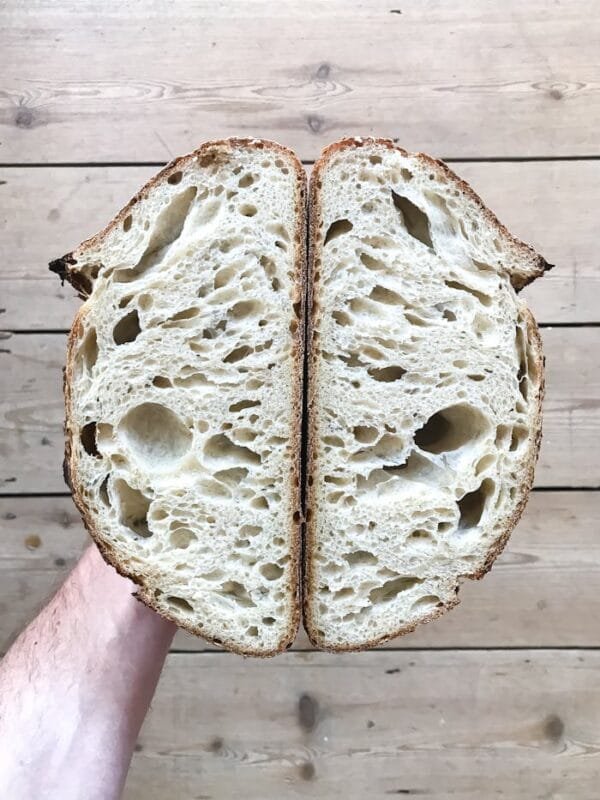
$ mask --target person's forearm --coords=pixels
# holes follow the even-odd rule
[[[37,798],[47,800],[115,800],[120,796],[137,735],[152,697],[175,627],[131,597],[135,587],[103,562],[94,545],[88,549],[56,595],[16,641],[0,664],[0,796],[18,800]]]

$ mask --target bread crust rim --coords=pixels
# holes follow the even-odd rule
[[[72,443],[75,433],[72,423],[71,400],[71,382],[73,377],[76,346],[82,330],[81,322],[86,312],[85,304],[76,313],[67,339],[67,359],[63,374],[63,388],[66,412],[64,428],[65,434],[64,477],[85,526],[106,562],[121,575],[133,581],[138,587],[135,597],[162,617],[174,623],[179,627],[213,644],[240,655],[265,658],[274,656],[290,648],[299,628],[301,613],[301,560],[302,537],[301,479],[302,469],[300,456],[301,450],[305,332],[306,265],[306,209],[307,177],[302,164],[292,150],[276,142],[264,139],[232,138],[207,141],[191,153],[174,159],[148,181],[100,232],[85,240],[73,251],[49,263],[49,269],[71,284],[85,301],[93,289],[88,279],[77,272],[77,257],[102,244],[105,238],[123,221],[134,206],[151,192],[154,187],[192,161],[209,158],[213,160],[228,151],[228,155],[237,149],[254,149],[274,152],[287,157],[295,175],[295,193],[296,225],[293,238],[294,246],[295,303],[297,324],[291,353],[293,381],[292,392],[294,400],[290,416],[292,422],[290,441],[297,456],[292,460],[290,474],[291,489],[290,532],[290,572],[295,584],[289,587],[292,595],[289,623],[277,646],[269,650],[240,647],[233,642],[209,636],[196,625],[186,623],[158,607],[153,596],[155,588],[152,578],[127,569],[111,547],[104,541],[87,508],[77,478],[77,461]]]

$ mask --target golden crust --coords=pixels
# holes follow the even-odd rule
[[[77,271],[77,258],[102,244],[107,235],[122,222],[131,208],[147,195],[158,184],[192,160],[209,161],[229,157],[230,152],[240,148],[252,148],[276,151],[286,156],[292,164],[296,174],[296,198],[297,222],[294,238],[295,274],[297,290],[294,300],[298,324],[295,332],[292,356],[295,366],[293,370],[295,377],[292,433],[290,439],[299,459],[291,467],[292,505],[290,528],[293,533],[290,553],[291,574],[295,575],[294,585],[289,587],[295,598],[289,625],[277,648],[267,651],[239,648],[235,644],[208,637],[198,626],[184,624],[157,606],[153,593],[158,586],[153,575],[136,573],[123,564],[116,552],[103,538],[86,506],[78,479],[77,459],[72,443],[75,432],[72,422],[71,386],[73,378],[75,352],[83,327],[81,321],[86,312],[84,305],[76,314],[68,337],[67,356],[63,385],[66,409],[64,475],[85,526],[98,547],[105,561],[116,569],[119,574],[134,581],[139,587],[135,596],[158,614],[190,632],[240,655],[260,657],[274,656],[290,647],[297,633],[301,611],[300,593],[301,541],[301,436],[302,428],[305,296],[306,292],[306,175],[303,167],[293,152],[284,146],[266,140],[234,138],[207,142],[191,154],[175,159],[149,181],[101,232],[85,241],[73,252],[51,263],[50,269],[69,282],[86,298],[93,288]]]
[[[367,641],[360,645],[341,645],[330,647],[324,643],[312,619],[309,598],[315,583],[310,553],[316,544],[313,513],[315,502],[314,480],[307,480],[306,501],[307,512],[304,539],[303,574],[303,610],[304,626],[312,646],[332,652],[368,650],[399,636],[413,632],[420,625],[433,621],[460,602],[458,594],[463,579],[481,579],[491,568],[495,560],[504,548],[526,505],[533,483],[535,465],[537,461],[542,435],[542,403],[544,392],[544,360],[541,340],[536,322],[528,308],[524,306],[523,311],[526,315],[529,344],[533,349],[539,377],[535,398],[535,413],[531,428],[529,455],[523,471],[518,500],[514,512],[506,519],[504,531],[489,550],[482,568],[472,573],[460,576],[455,588],[456,595],[451,602],[441,605],[420,621]],[[306,384],[308,419],[306,453],[306,475],[313,476],[317,473],[316,448],[318,425],[314,376],[318,362],[317,333],[319,314],[318,294],[319,284],[318,239],[322,212],[320,199],[321,179],[331,157],[342,150],[376,144],[409,155],[389,139],[371,138],[345,138],[326,147],[315,164],[310,179],[309,196],[307,332],[306,347],[307,357]],[[526,280],[516,280],[511,275],[513,287],[518,290],[552,267],[528,245],[513,236],[498,220],[469,185],[453,173],[446,164],[425,154],[416,154],[419,160],[443,169],[448,178],[465,194],[479,206],[488,221],[518,249],[525,260],[530,259],[537,266],[534,274]]]

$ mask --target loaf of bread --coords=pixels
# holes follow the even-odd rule
[[[500,552],[521,513],[530,489],[540,440],[543,360],[537,325],[516,292],[550,266],[504,228],[467,185],[441,163],[421,154],[412,156],[386,140],[347,140],[329,146],[313,169],[310,190],[307,517],[304,575],[305,622],[311,641],[320,648],[343,650],[367,648],[409,631],[455,605],[461,580],[482,577]]]
[[[267,141],[233,139],[208,143],[162,170],[102,232],[50,266],[77,288],[85,300],[72,326],[65,375],[67,477],[84,520],[107,561],[138,584],[138,598],[180,626],[238,653],[267,657],[292,643],[300,616],[301,521],[305,519],[303,581],[305,627],[314,646],[332,650],[365,649],[411,630],[455,605],[461,581],[483,576],[502,549],[526,504],[540,441],[543,359],[536,322],[516,292],[550,266],[528,246],[511,236],[466,184],[443,164],[423,154],[411,155],[383,139],[346,139],[327,148],[313,169],[308,218],[310,255],[307,274],[305,251],[305,174],[292,152]]]
[[[154,177],[102,232],[50,266],[79,290],[85,301],[75,319],[69,339],[65,383],[67,444],[65,466],[76,504],[106,560],[139,585],[138,598],[182,627],[240,653],[266,657],[291,644],[299,622],[300,495],[305,247],[305,172],[292,152],[269,141],[236,139],[206,143],[198,151],[175,161]]]

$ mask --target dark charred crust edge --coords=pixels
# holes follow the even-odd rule
[[[61,258],[54,260],[49,263],[49,270],[58,275],[61,281],[61,286],[66,281],[71,284],[78,294],[81,299],[87,299],[92,289],[91,283],[87,277],[73,269],[78,263],[71,252]]]
[[[87,508],[77,481],[77,462],[72,446],[74,431],[71,422],[71,386],[76,346],[82,331],[81,321],[86,311],[83,305],[74,318],[67,342],[67,362],[64,371],[63,387],[66,413],[65,422],[65,454],[63,464],[63,474],[85,527],[98,548],[104,560],[122,576],[131,580],[140,587],[133,596],[166,620],[214,645],[243,656],[266,658],[280,654],[290,648],[297,634],[301,616],[301,535],[302,519],[300,478],[301,470],[300,460],[293,463],[291,470],[291,480],[293,488],[290,527],[292,532],[290,548],[290,574],[295,582],[291,588],[294,597],[289,624],[277,647],[268,652],[238,647],[233,643],[208,636],[204,630],[175,618],[157,606],[154,596],[155,587],[152,579],[128,570],[121,562],[113,548],[104,541]],[[294,388],[294,418],[290,437],[297,453],[301,451],[302,400],[303,384],[305,296],[306,292],[306,198],[307,182],[305,170],[293,151],[277,143],[266,140],[234,138],[207,142],[192,153],[174,160],[150,180],[101,232],[82,243],[73,253],[51,262],[50,269],[76,287],[77,275],[70,268],[77,265],[75,255],[102,243],[102,239],[126,216],[127,212],[158,183],[184,164],[198,157],[215,161],[228,150],[251,148],[273,151],[287,157],[296,174],[296,193],[295,200],[297,219],[295,238],[295,272],[297,287],[296,297],[301,309],[293,350],[296,380]]]
[[[310,600],[315,581],[310,555],[315,537],[313,508],[315,499],[314,484],[306,482],[306,505],[307,509],[303,557],[303,623],[311,644],[318,649],[330,652],[359,652],[379,646],[393,639],[413,632],[416,628],[433,621],[460,603],[459,592],[461,583],[466,579],[479,580],[488,572],[505,547],[512,532],[522,515],[533,485],[535,466],[538,458],[542,436],[542,404],[545,386],[542,343],[537,324],[530,310],[524,306],[529,344],[534,348],[539,380],[535,396],[535,413],[532,420],[528,454],[524,462],[520,492],[514,511],[505,519],[503,532],[490,549],[481,568],[473,573],[460,575],[455,588],[455,597],[417,622],[359,644],[330,646],[323,642],[313,621]],[[320,187],[322,175],[331,156],[344,149],[377,144],[410,156],[408,152],[397,146],[389,139],[367,138],[362,139],[346,138],[327,146],[313,166],[309,188],[309,235],[307,272],[308,282],[307,321],[307,407],[310,413],[307,435],[306,476],[313,475],[316,464],[316,442],[318,431],[314,375],[317,363],[315,343],[315,321],[318,317],[318,306],[313,302],[319,288],[315,265],[318,249],[318,236],[321,219]],[[554,267],[530,247],[513,236],[488,208],[468,184],[460,178],[444,163],[424,154],[416,154],[417,158],[442,168],[450,179],[479,206],[489,221],[522,250],[524,257],[534,260],[538,267],[537,272],[527,281],[512,285],[516,291]]]

